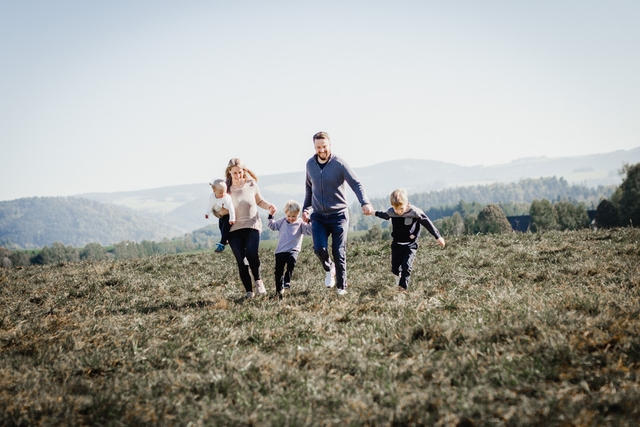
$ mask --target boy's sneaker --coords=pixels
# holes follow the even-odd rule
[[[245,297],[246,299],[250,299],[254,297],[254,293],[252,292],[247,292]]]
[[[283,285],[283,289],[287,289],[286,290],[290,289],[290,283],[284,283]]]
[[[400,279],[400,275],[394,275],[395,279],[396,286],[399,286]]]
[[[347,293],[346,289],[342,288],[337,288],[336,291],[338,295],[346,295]]]
[[[335,283],[335,266],[332,266],[330,270],[331,271],[326,272],[325,282],[325,286],[328,288],[334,287]]]
[[[215,252],[220,252],[224,251],[225,247],[223,244],[219,243],[218,242],[215,250]]]
[[[255,282],[257,293],[260,295],[264,295],[266,292],[266,290],[262,280],[258,280]]]

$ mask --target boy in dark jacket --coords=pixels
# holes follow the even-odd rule
[[[408,283],[418,246],[417,240],[420,234],[420,225],[424,226],[437,240],[441,247],[445,248],[445,242],[436,228],[426,214],[420,209],[411,205],[408,200],[407,192],[403,189],[397,189],[392,192],[390,196],[391,207],[386,211],[376,211],[375,216],[387,220],[392,219],[391,270],[396,277],[396,282],[399,291],[405,292],[408,288]]]

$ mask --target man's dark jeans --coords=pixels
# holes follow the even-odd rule
[[[311,214],[312,232],[314,251],[320,260],[325,271],[329,272],[335,263],[336,279],[336,285],[338,289],[345,289],[347,282],[346,259],[346,249],[348,226],[349,220],[346,212],[324,215],[315,212]],[[329,255],[328,248],[328,239],[330,235],[332,239],[331,251],[333,258],[333,263]]]

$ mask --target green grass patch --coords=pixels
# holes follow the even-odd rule
[[[71,263],[0,270],[0,425],[275,425],[437,425],[442,426],[639,425],[640,385],[640,231],[635,229],[452,237],[444,250],[427,238],[421,240],[408,293],[398,294],[390,268],[390,242],[350,242],[348,249],[348,295],[341,297],[323,287],[324,275],[307,239],[299,258],[291,290],[282,302],[275,298],[273,271],[275,242],[261,242],[262,273],[269,295],[246,301],[231,251],[157,256],[130,260]]]

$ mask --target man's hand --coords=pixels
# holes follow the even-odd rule
[[[372,215],[374,212],[374,210],[371,204],[369,202],[368,204],[362,205],[362,211],[364,215]]]
[[[309,216],[308,212],[304,211],[302,213],[302,218],[303,222],[308,223],[309,221]]]

